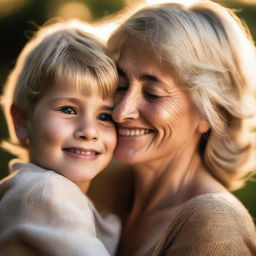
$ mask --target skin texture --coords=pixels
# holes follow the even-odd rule
[[[79,91],[74,87],[67,84],[62,86],[60,91],[59,85],[54,85],[40,100],[36,105],[30,118],[21,124],[16,120],[16,132],[19,137],[19,134],[27,135],[29,148],[30,161],[46,169],[56,170],[55,171],[76,183],[82,188],[87,187],[88,182],[104,169],[111,159],[116,143],[116,131],[111,116],[113,105],[113,99],[104,99],[98,94],[97,90],[93,91],[84,90],[80,89]],[[14,113],[13,116],[15,121],[18,115]],[[18,111],[17,107],[13,112]]]

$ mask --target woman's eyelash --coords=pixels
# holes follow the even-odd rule
[[[158,99],[162,97],[162,96],[157,94],[146,92],[145,91],[145,95],[150,98],[154,99]]]

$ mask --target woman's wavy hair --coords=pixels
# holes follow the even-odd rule
[[[255,141],[255,115],[256,109],[255,96],[255,86],[256,58],[255,47],[248,31],[232,10],[210,1],[198,1],[190,5],[184,5],[176,3],[170,3],[144,7],[134,13],[115,30],[108,42],[110,50],[115,53],[117,60],[123,48],[127,46],[132,47],[131,41],[137,42],[136,46],[141,45],[142,51],[145,44],[149,46],[162,63],[166,65],[180,80],[203,116],[210,123],[210,130],[202,136],[199,147],[202,160],[210,173],[231,191],[242,186],[255,170],[256,162]]]
[[[14,130],[14,126],[10,114],[10,110],[13,103],[17,106],[25,119],[29,118],[36,104],[49,89],[54,85],[62,86],[67,83],[77,89],[82,88],[95,88],[103,98],[114,96],[117,82],[117,74],[115,64],[110,55],[103,44],[91,34],[87,32],[90,28],[87,24],[74,20],[63,22],[51,22],[40,28],[25,46],[18,57],[17,61],[6,82],[1,100],[7,122],[10,135],[9,141],[2,142],[2,147],[11,153],[22,158],[27,158],[27,146],[21,145],[16,136]]]

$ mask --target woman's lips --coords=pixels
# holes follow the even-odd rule
[[[121,127],[119,128],[118,129],[118,135],[127,137],[136,136],[140,136],[145,135],[154,131],[150,129],[138,128],[125,128]]]

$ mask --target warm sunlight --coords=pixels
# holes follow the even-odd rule
[[[256,1],[254,0],[241,0],[237,1],[239,2],[252,5],[256,5]]]
[[[118,21],[119,15],[117,15],[117,16],[109,20],[107,20],[101,23],[99,23],[94,27],[90,29],[93,29],[93,34],[94,34],[100,38],[101,40],[106,41],[109,37],[113,30],[115,30],[118,26],[119,22]],[[131,7],[135,10],[141,6],[142,6],[145,4],[150,4],[148,5],[155,4],[167,3],[171,1],[169,0],[141,0],[135,0],[130,1],[126,1],[126,5],[129,7]],[[172,0],[171,2],[177,2],[187,4],[189,5],[197,0]]]
[[[9,15],[13,13],[17,10],[23,7],[27,2],[26,0],[0,0],[0,18],[2,18]]]
[[[169,3],[171,2],[182,3],[186,5],[190,5],[197,1],[198,0],[145,0],[145,2],[149,4],[154,4]],[[252,5],[256,5],[256,1],[254,0],[234,0],[234,2],[243,3]]]
[[[107,40],[109,36],[116,27],[117,29],[118,24],[114,22],[109,22],[99,23],[94,25],[84,22],[82,22],[76,19],[72,19],[74,20],[70,20],[65,26],[71,27],[79,27],[83,30],[94,35],[103,41],[107,41]],[[49,33],[50,33],[56,29],[58,29],[58,27],[57,26],[53,27],[55,28],[49,29]]]
[[[65,19],[76,18],[87,21],[91,20],[91,12],[87,6],[83,3],[72,1],[68,2],[66,2],[61,4],[57,9],[56,13],[55,14],[56,16],[61,17]]]
[[[151,4],[157,4],[168,3],[172,2],[181,3],[185,5],[189,5],[197,1],[195,0],[171,0],[173,1],[167,0],[145,0],[146,3]]]
[[[96,36],[98,36],[101,40],[106,41],[107,41],[110,35],[118,26],[118,24],[114,22],[111,22],[107,23],[103,23],[96,26]]]

